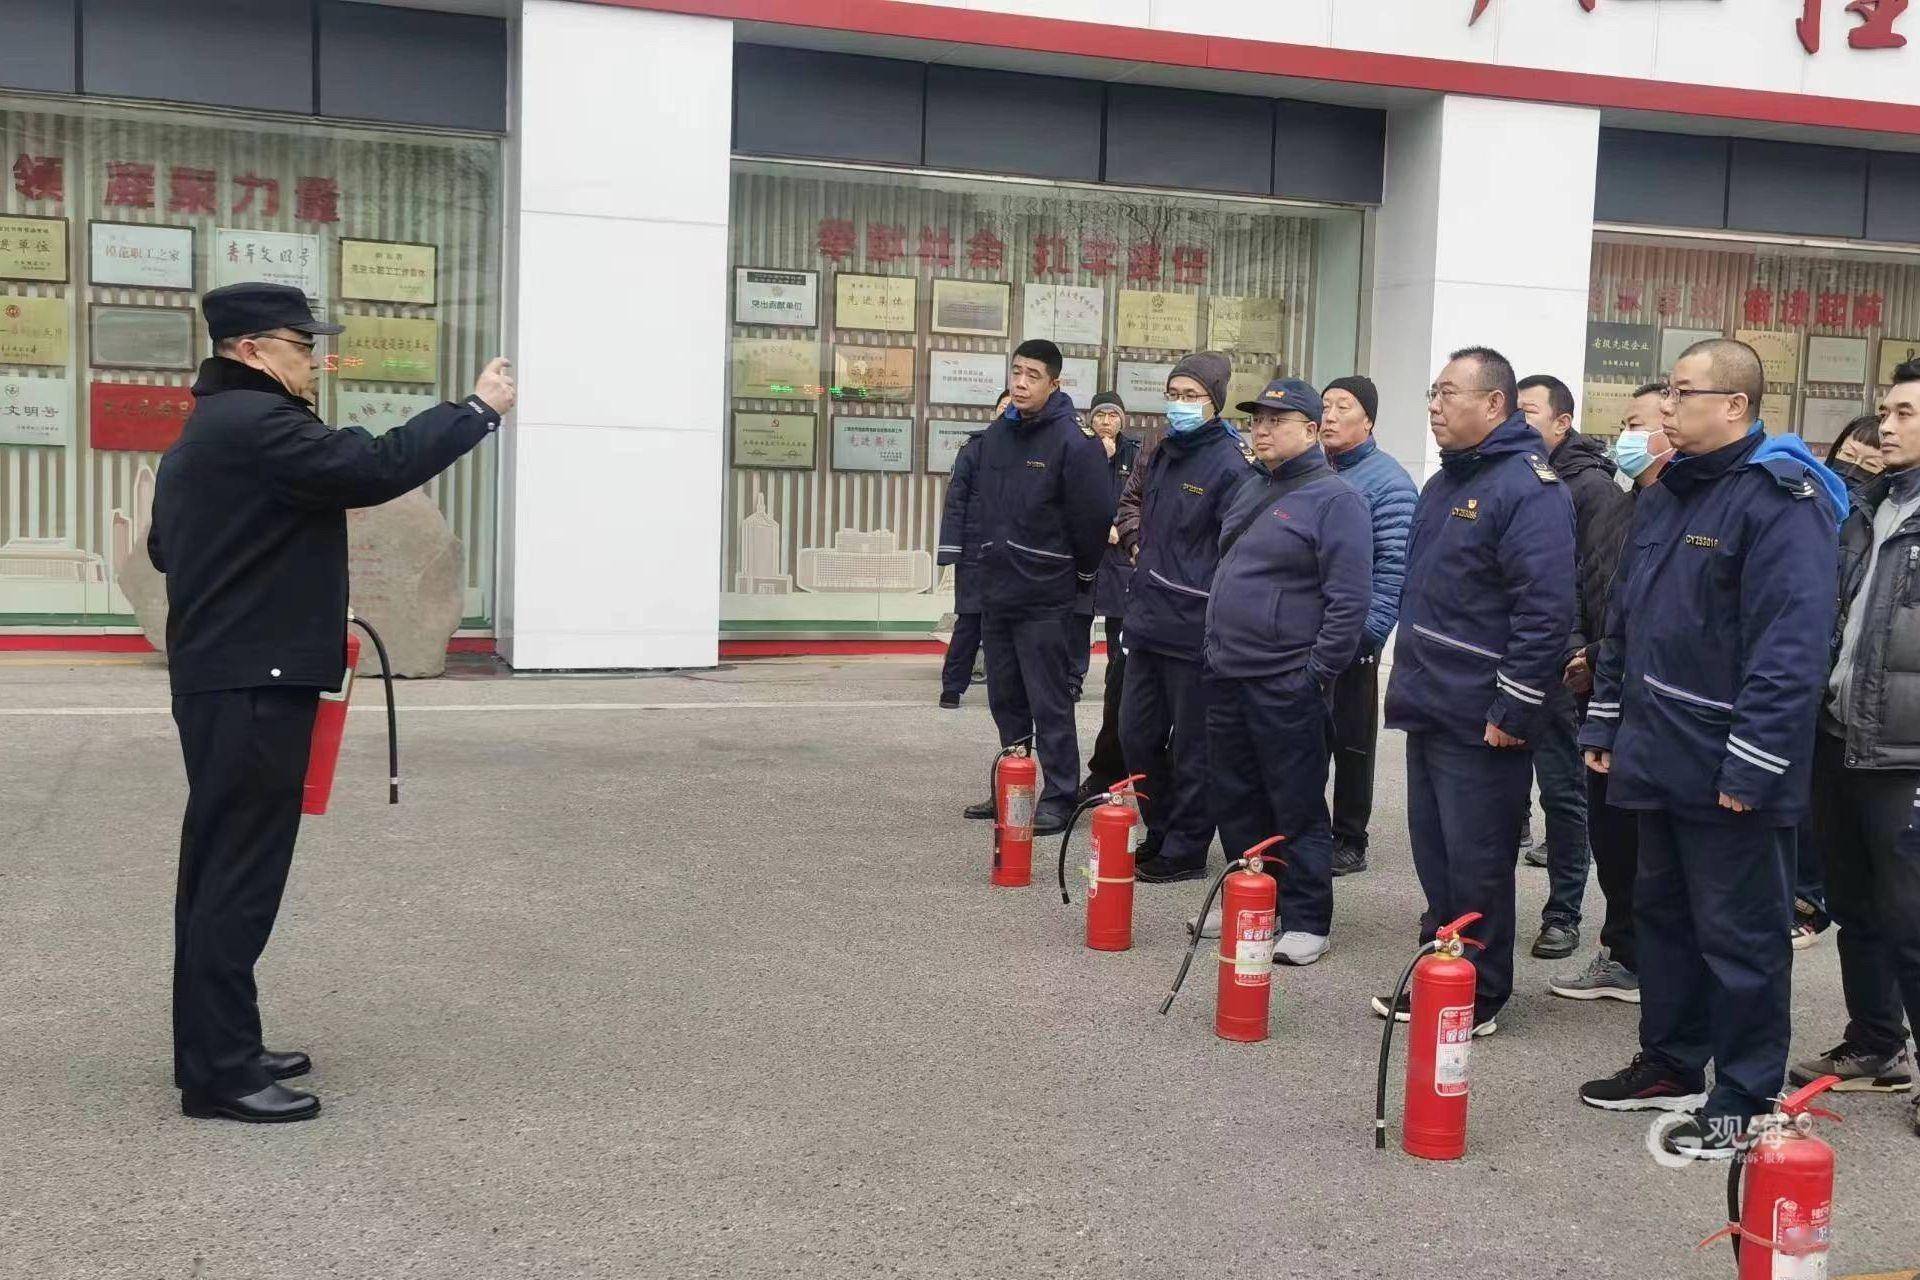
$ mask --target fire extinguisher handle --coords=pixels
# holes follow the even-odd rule
[[[1811,1108],[1810,1104],[1814,1098],[1841,1083],[1841,1077],[1834,1075],[1826,1075],[1818,1078],[1780,1100],[1777,1110],[1781,1113],[1792,1117],[1810,1110],[1815,1114],[1839,1120],[1838,1116],[1818,1108]]]

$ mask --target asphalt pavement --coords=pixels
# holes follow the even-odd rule
[[[0,1278],[270,1280],[317,1277],[1141,1277],[1722,1277],[1734,1274],[1727,1246],[1694,1247],[1722,1224],[1725,1167],[1660,1168],[1646,1148],[1647,1118],[1580,1107],[1576,1085],[1622,1066],[1635,1047],[1633,1008],[1553,999],[1546,980],[1589,955],[1602,903],[1590,884],[1584,946],[1574,962],[1537,962],[1524,954],[1546,890],[1545,872],[1522,868],[1517,994],[1495,1036],[1474,1045],[1470,1150],[1461,1162],[1432,1164],[1371,1144],[1378,1022],[1365,1007],[1410,957],[1420,897],[1408,860],[1400,735],[1385,734],[1369,873],[1338,882],[1333,952],[1316,967],[1277,971],[1272,1039],[1247,1046],[1214,1038],[1210,962],[1164,1018],[1158,1013],[1204,885],[1140,886],[1133,951],[1094,954],[1050,883],[1054,842],[1031,889],[990,888],[988,826],[958,817],[982,793],[994,737],[978,687],[957,713],[936,709],[935,659],[763,661],[705,672],[620,678],[450,679],[402,686],[403,804],[385,805],[384,724],[373,685],[361,685],[332,813],[306,825],[279,925],[259,972],[269,1044],[311,1051],[325,1111],[315,1123],[260,1127],[183,1119],[171,1086],[168,1008],[172,887],[184,783],[161,669],[151,660],[0,658]],[[1848,1094],[1833,1101],[1838,1169],[1833,1276],[1920,1266],[1920,1148],[1899,1098]],[[1825,1049],[1843,1026],[1832,937],[1795,961],[1795,1053]],[[1091,694],[1080,716],[1088,745],[1100,710]]]

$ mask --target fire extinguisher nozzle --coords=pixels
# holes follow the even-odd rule
[[[1375,1150],[1384,1150],[1386,1146],[1386,1124],[1384,1118],[1376,1118],[1375,1129]]]

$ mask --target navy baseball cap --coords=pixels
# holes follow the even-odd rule
[[[344,326],[320,322],[313,317],[305,295],[296,287],[260,282],[247,282],[215,288],[203,296],[202,307],[211,341],[262,333],[279,328],[288,328],[314,336],[338,335]]]
[[[1312,422],[1317,423],[1321,420],[1323,402],[1319,393],[1303,380],[1292,378],[1282,378],[1270,382],[1257,399],[1241,402],[1235,407],[1249,415],[1262,408],[1280,412],[1295,411],[1302,413]]]

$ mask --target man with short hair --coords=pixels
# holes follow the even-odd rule
[[[274,926],[297,840],[313,725],[322,693],[339,690],[345,670],[349,595],[347,510],[384,504],[426,483],[494,433],[518,396],[505,358],[491,360],[464,401],[433,406],[378,438],[357,427],[332,430],[314,413],[320,339],[343,332],[340,325],[316,321],[298,288],[255,281],[212,289],[200,301],[215,355],[201,364],[193,389],[194,408],[158,467],[148,545],[153,565],[166,576],[168,671],[189,791],[182,828],[175,908],[173,995],[174,1076],[186,1116],[266,1123],[305,1121],[320,1114],[317,1096],[279,1084],[313,1068],[307,1053],[269,1051],[264,1047],[254,969]]]
[[[1589,767],[1609,773],[1609,803],[1639,813],[1639,869],[1634,893],[1641,982],[1640,1051],[1621,1072],[1581,1086],[1581,1101],[1601,1109],[1694,1111],[1662,1137],[1667,1153],[1696,1160],[1730,1158],[1752,1117],[1768,1111],[1785,1077],[1790,1018],[1793,833],[1807,806],[1813,735],[1834,611],[1837,516],[1845,489],[1791,434],[1768,439],[1755,414],[1766,384],[1759,356],[1745,343],[1715,338],[1689,347],[1674,364],[1663,410],[1663,428],[1680,455],[1637,503],[1581,740]],[[1711,1094],[1704,1085],[1709,1059],[1716,1069]]]
[[[1518,828],[1529,799],[1531,741],[1538,735],[1548,688],[1560,677],[1574,613],[1574,521],[1565,486],[1547,463],[1545,444],[1517,407],[1513,367],[1497,350],[1472,346],[1453,353],[1428,394],[1429,425],[1441,450],[1441,469],[1422,490],[1413,523],[1394,665],[1386,700],[1387,725],[1407,731],[1408,817],[1414,862],[1428,904],[1419,929],[1423,944],[1442,926],[1472,911],[1482,917],[1465,932],[1486,949],[1476,954],[1475,1035],[1489,1034],[1511,992]],[[1410,1005],[1387,994],[1372,1001],[1377,1015],[1408,1020]]]
[[[1584,707],[1561,678],[1551,682],[1532,758],[1547,824],[1544,847],[1527,854],[1528,863],[1549,869],[1549,896],[1543,908],[1541,928],[1531,950],[1535,958],[1558,959],[1571,955],[1579,944],[1582,907],[1590,862],[1585,776],[1576,739]],[[1601,443],[1573,428],[1575,405],[1571,390],[1558,377],[1537,373],[1518,382],[1519,406],[1548,448],[1548,463],[1566,486],[1575,511],[1577,589],[1584,596],[1597,588],[1588,580],[1606,558],[1604,549],[1616,544],[1631,514],[1631,500],[1615,481],[1615,468]],[[1588,641],[1577,626],[1569,638],[1568,661],[1585,648]]]
[[[1213,805],[1229,858],[1276,834],[1286,837],[1276,872],[1279,914],[1273,958],[1285,965],[1312,965],[1329,950],[1332,912],[1332,838],[1326,795],[1331,713],[1328,698],[1334,681],[1359,648],[1367,614],[1372,564],[1370,521],[1364,500],[1328,467],[1318,437],[1322,397],[1302,380],[1281,378],[1238,407],[1251,415],[1251,436],[1258,469],[1241,483],[1222,521],[1219,562],[1206,608],[1207,734]],[[1217,936],[1221,920],[1209,914],[1210,936]]]
[[[1082,434],[1070,397],[1058,387],[1063,361],[1057,345],[1045,339],[1028,339],[1012,353],[1009,409],[989,425],[981,440],[978,473],[981,548],[982,638],[988,665],[988,700],[1002,748],[1032,737],[1045,780],[1033,820],[1034,835],[1059,833],[1071,816],[1080,763],[1072,700],[1065,624],[1081,584],[1093,582],[1110,524],[1105,456],[1096,442]],[[994,818],[994,796],[965,810],[967,818]]]
[[[1548,988],[1559,997],[1582,1000],[1612,999],[1638,1004],[1640,996],[1633,919],[1633,885],[1638,860],[1637,816],[1607,803],[1607,774],[1586,768],[1588,829],[1596,875],[1606,904],[1598,952],[1582,971],[1553,979]],[[1576,630],[1587,642],[1567,664],[1562,683],[1584,702],[1593,687],[1592,671],[1607,633],[1605,622],[1631,522],[1631,512],[1614,532],[1611,543],[1601,542],[1583,565]],[[1630,399],[1623,430],[1614,443],[1614,462],[1635,486],[1628,498],[1634,501],[1658,480],[1674,453],[1660,425],[1664,382],[1639,386]]]
[[[1920,783],[1920,561],[1920,361],[1900,364],[1880,407],[1879,451],[1886,470],[1851,493],[1851,510],[1841,532],[1840,612],[1835,659],[1822,704],[1813,765],[1813,829],[1826,860],[1828,907],[1835,922],[1848,1021],[1840,1045],[1790,1070],[1796,1086],[1830,1074],[1842,1077],[1837,1089],[1903,1092],[1912,1088],[1907,1025],[1920,1026],[1920,849],[1903,835],[1912,824]],[[1920,1133],[1919,1103],[1911,1114],[1915,1133]]]
[[[1335,678],[1332,694],[1333,796],[1331,818],[1334,843],[1333,875],[1340,876],[1366,871],[1380,707],[1378,682],[1379,660],[1397,619],[1406,559],[1406,541],[1419,492],[1404,467],[1373,439],[1379,393],[1370,378],[1355,375],[1330,381],[1323,393],[1320,439],[1330,465],[1367,501],[1372,535],[1371,594],[1364,636],[1354,661]]]
[[[1175,365],[1166,383],[1168,431],[1136,472],[1141,496],[1136,532],[1138,553],[1122,630],[1127,653],[1121,735],[1124,756],[1149,774],[1142,789],[1148,833],[1135,874],[1146,883],[1164,883],[1203,877],[1215,826],[1207,785],[1205,693],[1201,679],[1207,601],[1219,555],[1220,523],[1231,495],[1251,469],[1250,454],[1221,416],[1232,370],[1228,355],[1205,350],[1188,356]]]

